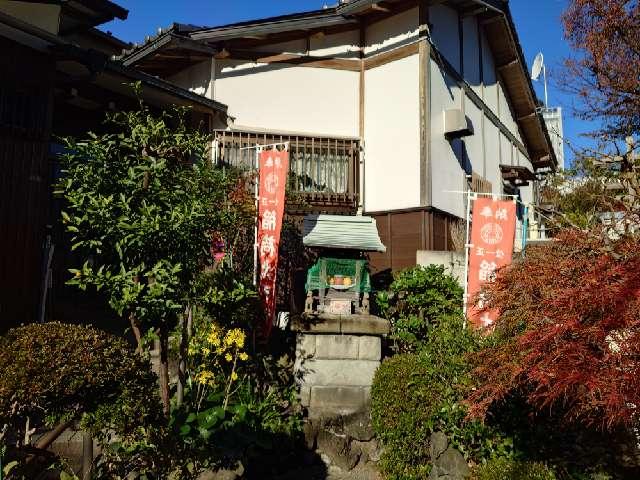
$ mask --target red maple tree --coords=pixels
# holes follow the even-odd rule
[[[571,0],[563,16],[565,35],[575,52],[575,56],[567,60],[565,74],[562,82],[566,89],[577,94],[581,102],[580,114],[584,119],[604,121],[601,132],[596,132],[602,139],[603,135],[615,140],[640,131],[640,31],[640,2],[636,0]]]
[[[640,253],[636,239],[626,238],[612,242],[605,236],[599,236],[576,230],[566,230],[549,244],[527,248],[525,257],[500,272],[495,282],[487,289],[488,308],[498,307],[502,314],[495,327],[493,344],[473,357],[478,386],[469,399],[471,415],[484,417],[491,407],[516,391],[533,406],[541,410],[557,408],[570,420],[579,420],[599,427],[612,428],[636,423],[640,404]]]

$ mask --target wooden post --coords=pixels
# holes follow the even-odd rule
[[[160,327],[158,334],[159,336],[159,352],[160,356],[159,367],[159,377],[160,393],[163,406],[163,413],[168,418],[170,411],[169,371],[169,354],[168,339],[169,333],[165,324]]]
[[[184,398],[184,391],[186,383],[187,358],[188,352],[188,345],[190,338],[189,331],[192,320],[192,311],[191,306],[188,306],[181,321],[181,334],[179,358],[178,376],[177,395],[176,401],[178,406],[182,405]]]
[[[432,202],[432,184],[430,158],[430,130],[431,126],[430,117],[430,67],[431,45],[428,40],[429,30],[428,24],[429,16],[429,5],[425,2],[421,2],[419,6],[419,35],[420,39],[418,44],[419,62],[419,89],[420,161],[420,202],[421,206],[430,206]]]
[[[89,432],[83,431],[82,434],[83,443],[82,458],[82,480],[89,480],[91,476],[91,473],[93,461],[93,438]]]

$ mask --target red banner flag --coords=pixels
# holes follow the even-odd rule
[[[276,279],[278,260],[278,251],[284,211],[285,191],[289,167],[289,152],[274,150],[263,150],[260,154],[259,162],[258,225],[257,244],[259,263],[259,273],[258,289],[265,313],[264,335],[268,336],[273,324],[276,306]]]
[[[496,270],[511,263],[515,238],[516,218],[516,204],[512,201],[499,201],[486,197],[474,199],[472,220],[471,243],[469,252],[468,285],[468,298],[470,302],[467,311],[467,317],[472,325],[477,328],[485,328],[490,326],[498,319],[499,311],[491,310],[482,312],[483,306],[481,297],[473,304],[475,297],[481,289],[484,283],[493,281]]]

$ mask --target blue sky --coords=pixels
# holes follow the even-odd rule
[[[107,24],[102,28],[127,41],[142,42],[145,36],[154,34],[159,27],[166,27],[175,22],[207,26],[219,25],[252,19],[321,8],[324,0],[232,0],[224,2],[220,0],[116,0],[117,3],[130,10],[129,17],[126,21],[115,21]],[[560,91],[554,82],[557,70],[561,68],[562,60],[571,53],[564,39],[560,17],[567,0],[511,0],[510,4],[526,58],[530,65],[538,50],[545,54],[549,80],[549,106],[561,106],[564,110],[565,138],[575,145],[582,146],[590,145],[590,142],[579,135],[590,130],[591,126],[575,118],[572,112],[573,98]],[[533,82],[539,97],[544,98],[542,82]],[[567,159],[572,157],[570,149],[566,148]],[[327,1],[330,5],[336,1]]]

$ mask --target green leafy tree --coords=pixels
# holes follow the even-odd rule
[[[83,290],[91,286],[104,291],[112,308],[130,323],[142,352],[143,339],[158,336],[160,343],[160,387],[165,413],[169,411],[168,340],[170,333],[189,306],[198,302],[195,286],[202,272],[213,265],[210,249],[212,238],[237,239],[238,233],[250,220],[253,211],[247,205],[243,182],[232,173],[217,168],[208,160],[208,135],[188,127],[188,111],[180,108],[155,114],[141,102],[139,110],[107,114],[106,124],[112,133],[101,135],[90,134],[86,140],[64,139],[67,152],[62,159],[64,176],[57,189],[67,202],[62,221],[72,236],[72,248],[82,250],[88,256],[83,265],[71,271],[74,277],[69,281]]]

